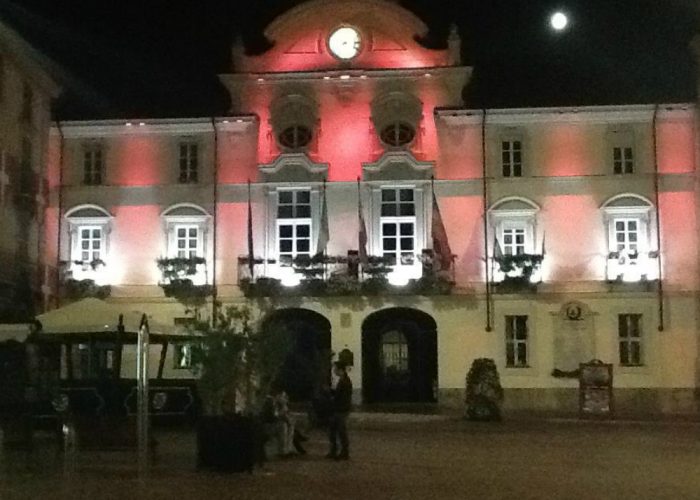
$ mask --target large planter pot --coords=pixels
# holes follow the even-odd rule
[[[208,469],[223,472],[252,472],[257,457],[256,436],[256,429],[252,418],[240,415],[228,415],[224,416],[204,416],[200,418],[197,428],[197,468]]]

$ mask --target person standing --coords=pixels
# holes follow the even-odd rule
[[[332,391],[332,412],[329,419],[329,432],[330,450],[327,457],[338,460],[349,460],[349,442],[347,430],[347,420],[351,408],[352,392],[353,388],[345,364],[338,362],[334,362],[334,374],[339,378],[336,386]]]

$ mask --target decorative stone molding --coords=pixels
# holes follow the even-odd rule
[[[271,183],[298,182],[322,182],[327,176],[329,163],[315,163],[304,153],[285,153],[278,156],[272,163],[259,165],[262,181]]]
[[[409,180],[429,180],[433,174],[435,163],[431,162],[419,161],[409,151],[387,151],[379,160],[373,163],[363,163],[363,180],[368,181],[386,181]]]

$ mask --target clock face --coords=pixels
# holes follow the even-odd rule
[[[328,46],[333,55],[342,60],[348,60],[353,58],[359,53],[361,40],[358,31],[350,27],[340,27],[331,33],[328,40]]]

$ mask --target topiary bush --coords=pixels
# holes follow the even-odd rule
[[[466,416],[469,420],[482,421],[501,421],[501,404],[503,400],[503,390],[500,382],[500,378],[494,360],[489,358],[479,358],[474,360],[466,378]]]

